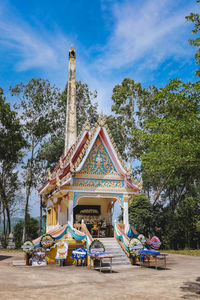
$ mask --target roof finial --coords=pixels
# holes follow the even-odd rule
[[[98,125],[101,127],[103,127],[105,125],[106,121],[103,115],[102,109],[101,112],[97,121]]]
[[[59,187],[61,183],[60,179],[58,174],[57,173],[56,180],[56,185]]]
[[[60,167],[61,170],[62,168],[63,170],[64,166],[61,156],[59,161]]]
[[[70,163],[70,172],[73,173],[75,172],[75,169],[73,164],[71,160]]]
[[[48,171],[48,180],[52,180],[52,175],[50,169],[49,167],[47,171]]]
[[[142,175],[139,182],[139,190],[142,190],[143,186],[143,182]]]
[[[89,131],[91,129],[90,124],[88,118],[87,119],[84,125],[84,129],[87,131]]]
[[[129,177],[131,174],[131,163],[130,161],[128,166],[127,173]]]
[[[73,45],[69,51],[69,58],[75,58],[76,56],[75,49],[74,51]]]
[[[65,142],[64,155],[66,156],[67,152],[76,141],[77,137],[77,128],[76,107],[76,75],[75,77],[76,69],[76,64],[75,60],[76,56],[75,54],[75,50],[72,48],[69,52],[69,63],[68,76],[67,91],[67,95],[66,116],[65,137]]]

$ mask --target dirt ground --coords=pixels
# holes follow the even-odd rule
[[[49,300],[53,299],[58,300],[62,299],[67,300],[81,299],[79,300],[102,299],[128,300],[131,299],[152,299],[156,300],[165,299],[200,299],[200,257],[195,257],[180,255],[168,255],[167,270],[133,266],[133,268],[123,269],[118,270],[115,268],[113,273],[105,272],[100,273],[87,267],[81,267],[69,266],[61,267],[54,265],[50,265],[43,267],[33,267],[23,266],[17,267],[12,265],[13,260],[23,259],[23,253],[17,252],[10,252],[0,251],[0,300],[14,299],[12,300],[25,299]]]

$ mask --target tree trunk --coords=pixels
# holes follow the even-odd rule
[[[5,239],[6,233],[6,226],[5,213],[5,208],[3,204],[3,234]]]
[[[1,228],[2,218],[2,211],[1,208],[2,210],[2,205],[1,198],[0,199],[0,226]]]
[[[22,240],[23,244],[26,240],[27,236],[27,226],[28,212],[29,200],[31,188],[30,183],[27,189],[26,200],[25,208],[24,221],[23,235]]]
[[[6,205],[7,220],[7,224],[8,234],[12,233],[11,232],[11,224],[10,211],[8,206]]]
[[[24,222],[23,235],[22,240],[23,244],[26,240],[27,236],[27,222],[28,216],[29,200],[31,191],[33,175],[33,165],[34,147],[34,143],[32,143],[32,148],[30,161],[29,172],[27,180],[27,186],[26,201],[25,205]]]
[[[2,240],[3,248],[6,248],[6,225],[5,212],[5,208],[3,203],[2,214],[3,212],[3,233]]]
[[[42,195],[40,195],[40,222],[39,233],[41,236],[42,226]]]

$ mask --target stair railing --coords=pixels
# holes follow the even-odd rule
[[[128,248],[130,240],[127,235],[123,232],[121,226],[115,222],[114,230],[115,234],[115,238],[119,241],[122,243],[120,243],[123,249],[128,256],[129,256],[129,251],[128,253],[129,248]]]
[[[86,243],[88,250],[91,243],[92,243],[93,239],[90,233],[87,228],[87,227],[83,221],[82,222],[81,224],[74,224],[73,226],[75,230],[77,230],[86,236]]]

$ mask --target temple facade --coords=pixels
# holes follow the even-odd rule
[[[107,236],[112,236],[112,214],[114,205],[117,200],[123,211],[123,220],[125,227],[129,226],[128,213],[128,207],[133,196],[139,192],[139,186],[133,182],[130,177],[130,168],[126,167],[122,159],[104,118],[101,113],[96,124],[92,129],[88,119],[77,138],[76,111],[76,98],[75,63],[76,55],[74,49],[70,49],[69,55],[68,94],[67,97],[66,122],[65,145],[64,152],[52,173],[48,169],[48,178],[44,186],[40,188],[39,192],[46,204],[47,208],[47,218],[46,229],[49,231],[60,225],[70,224],[72,227],[76,224],[83,222],[87,225],[89,232],[93,234],[92,229],[99,228],[98,235]]]

